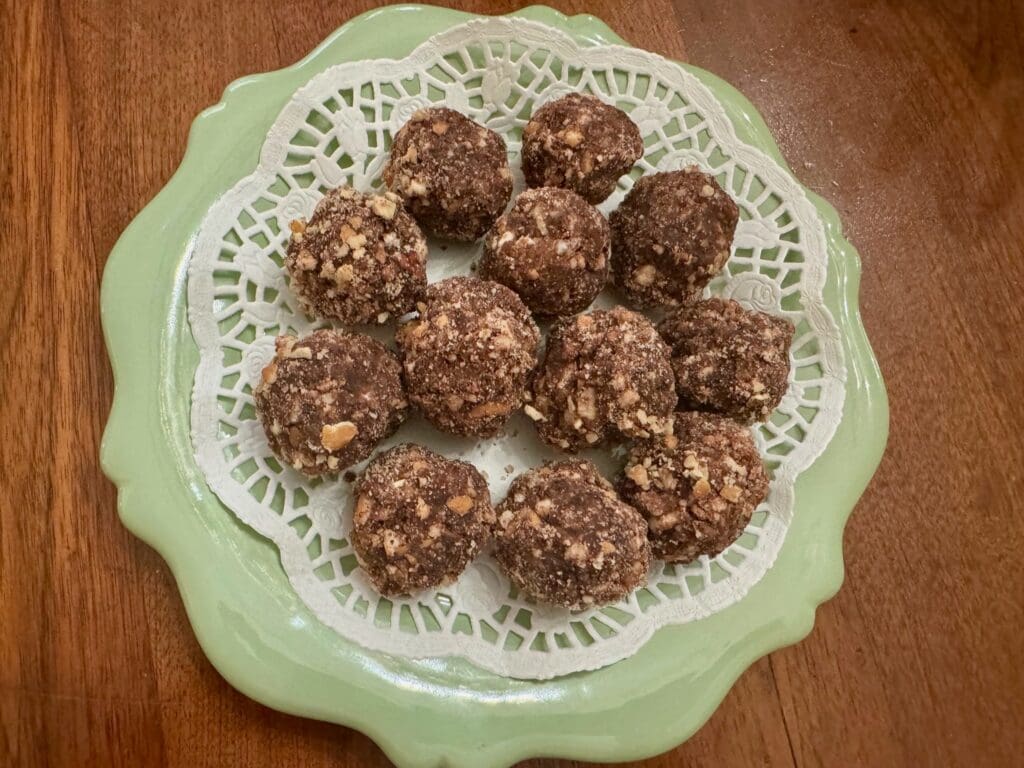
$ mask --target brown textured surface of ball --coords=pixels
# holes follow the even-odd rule
[[[292,290],[308,313],[316,316],[336,319],[349,324],[383,323],[412,309],[426,285],[427,243],[417,224],[404,210],[399,197],[390,193],[383,195],[366,195],[345,186],[327,193],[317,205],[308,222],[292,221],[292,235],[284,262]]]
[[[572,191],[549,187],[527,190],[517,197],[512,208],[498,220],[486,237],[484,254],[479,265],[479,276],[504,284],[515,291],[535,314],[546,317],[570,315],[582,311],[595,299],[607,280],[610,245],[609,224],[599,211]]]
[[[426,231],[437,236],[462,241],[473,241],[483,236],[507,205],[513,189],[504,140],[496,133],[456,111],[441,106],[417,110],[395,136],[383,174],[386,185],[403,199],[408,209]]]
[[[695,168],[652,174],[639,178],[622,203],[610,216],[612,235],[612,275],[615,283],[636,307],[674,306],[695,300],[706,285],[723,267],[728,259],[739,216],[738,206],[713,178]]]
[[[614,191],[618,179],[629,171],[643,153],[643,143],[638,128],[623,111],[588,94],[570,94],[542,106],[534,113],[524,129],[522,144],[522,168],[528,185],[532,187],[561,187],[573,190],[592,204],[600,203]]]
[[[448,459],[421,446],[403,443],[372,459],[355,486],[352,543],[361,566],[378,591],[387,596],[404,595],[452,583],[489,543],[495,519],[486,480],[471,464]]]
[[[767,496],[769,481],[752,436],[747,428],[722,416],[692,412],[677,413],[673,434],[634,443],[618,486],[623,499],[637,508],[647,521],[654,557],[671,562],[689,562],[702,555],[714,556],[721,552],[741,535],[756,508]]]
[[[610,483],[602,477],[592,463],[579,459],[546,464],[523,473],[513,482],[506,498],[497,509],[495,558],[516,587],[538,601],[573,609],[582,609],[617,601],[646,583],[651,557],[645,522],[638,512],[619,498]]]
[[[790,367],[789,350],[794,332],[792,324],[783,318],[745,309],[737,301],[712,298],[679,309],[662,321],[657,329],[672,349],[672,365],[682,406],[688,409],[713,411],[742,422],[765,421],[787,392]]]
[[[573,452],[623,438],[638,438],[667,433],[671,428],[671,418],[677,402],[667,346],[647,318],[621,307],[610,310],[599,310],[562,321],[553,328],[548,339],[546,352],[534,382],[532,401],[524,410],[534,422],[542,439],[552,446]]]
[[[471,277],[455,277],[429,286],[418,309],[418,317],[403,324],[395,335],[403,360],[404,376],[410,400],[436,428],[458,435],[488,437],[499,433],[512,413],[522,406],[530,374],[535,366],[540,333],[527,308],[515,293],[500,284]]]
[[[395,356],[381,344],[365,335],[334,330],[318,330],[300,339],[293,336],[277,337],[275,358],[262,370],[261,380],[254,390],[255,406],[273,453],[288,465],[309,476],[333,473],[366,459],[378,442],[393,433],[404,419],[408,408],[400,377],[401,368]]]

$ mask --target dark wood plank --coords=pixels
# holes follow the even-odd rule
[[[136,630],[147,623],[145,591],[124,586],[135,581],[140,563],[151,557],[120,527],[115,514],[113,488],[101,479],[96,453],[110,397],[110,383],[98,321],[98,285],[103,260],[94,249],[64,40],[55,7],[30,3],[5,12],[1,68],[4,84],[2,136],[4,207],[1,241],[12,279],[5,282],[0,349],[0,422],[3,426],[0,475],[2,570],[0,577],[0,675],[5,765],[142,764],[161,760],[163,745],[148,636]]]
[[[1021,244],[1024,240],[1024,8],[1011,0],[805,3],[574,0],[555,4],[565,12],[593,12],[639,45],[712,69],[745,91],[764,115],[798,177],[835,203],[865,263],[861,307],[892,398],[892,436],[884,464],[848,526],[848,580],[838,597],[820,611],[815,631],[804,643],[757,663],[739,682],[710,721],[689,743],[643,766],[1010,764],[1024,748],[1018,717],[1024,705],[1024,680],[1014,662],[1022,652],[1024,578],[1014,564],[1024,543],[1023,414],[1013,388],[1024,378]],[[178,166],[191,119],[237,77],[290,64],[347,19],[375,3],[253,0],[245,10],[209,1],[8,2],[0,26],[0,230],[9,288],[0,294],[0,702],[0,763],[16,765],[387,765],[371,741],[347,729],[279,715],[237,694],[212,670],[192,636],[175,585],[159,558],[117,524],[114,491],[98,470],[97,448],[112,388],[98,324],[98,285],[103,263],[118,234]],[[519,2],[476,0],[458,5],[475,12],[507,13]],[[529,766],[577,765],[566,761],[530,761]]]
[[[1024,647],[1020,634],[1024,580],[1012,561],[1024,542],[1021,409],[1013,394],[1024,373],[1024,346],[1020,342],[1024,189],[1019,179],[1024,155],[1024,7],[1011,2],[786,3],[787,12],[771,13],[750,2],[745,12],[698,2],[675,2],[681,23],[698,18],[707,34],[684,37],[691,60],[729,79],[751,98],[765,117],[798,176],[836,205],[864,263],[861,310],[890,391],[891,439],[884,463],[849,525],[846,538],[847,582],[837,598],[820,611],[815,632],[802,645],[772,655],[773,666],[798,765],[1008,765],[1018,760],[1024,741],[1010,714],[1024,707],[1024,680],[1014,662]],[[741,52],[719,43],[747,38]]]

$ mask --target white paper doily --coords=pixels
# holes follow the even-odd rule
[[[460,656],[501,675],[540,679],[601,667],[633,654],[659,627],[703,618],[736,602],[767,572],[779,552],[794,509],[794,480],[825,448],[841,418],[845,372],[838,330],[822,298],[827,262],[824,229],[817,212],[795,180],[766,154],[740,141],[713,93],[680,66],[648,52],[614,46],[582,48],[562,31],[521,19],[480,19],[450,29],[426,41],[405,59],[363,61],[332,66],[297,91],[269,130],[256,171],[235,185],[207,214],[190,258],[188,288],[189,321],[201,354],[191,403],[192,438],[198,464],[216,495],[237,517],[278,545],[283,566],[295,590],[323,623],[366,648],[409,657]],[[611,212],[639,174],[694,164],[713,174],[740,204],[741,218],[728,270],[714,281],[710,291],[789,318],[796,326],[790,391],[770,422],[758,428],[755,438],[773,474],[771,492],[742,537],[720,556],[683,566],[656,563],[648,585],[617,605],[575,614],[525,603],[485,556],[451,587],[403,600],[381,599],[363,578],[348,541],[350,485],[341,479],[314,483],[274,461],[254,412],[251,386],[272,354],[274,336],[282,332],[304,333],[320,325],[300,314],[281,267],[292,218],[309,215],[324,190],[346,183],[364,190],[377,187],[392,132],[425,103],[445,103],[501,133],[508,144],[519,191],[518,153],[521,130],[535,106],[571,91],[593,92],[630,113],[644,137],[645,155],[601,210]],[[409,440],[475,463],[488,477],[497,502],[516,473],[554,455],[540,444],[527,420],[514,420],[507,436],[479,443],[442,435],[420,422],[407,423],[388,444]],[[432,242],[428,270],[430,280],[468,272],[479,246],[440,248]],[[619,467],[612,456],[593,455],[609,476]]]

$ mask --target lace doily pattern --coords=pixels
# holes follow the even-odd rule
[[[234,515],[275,543],[292,586],[320,620],[343,636],[373,650],[410,657],[459,656],[504,676],[539,679],[598,668],[633,654],[659,627],[703,618],[739,601],[775,562],[793,513],[795,480],[826,447],[840,419],[845,395],[845,371],[838,330],[823,300],[827,258],[824,229],[816,211],[797,182],[770,157],[738,139],[719,101],[685,68],[650,53],[619,47],[584,48],[560,31],[523,19],[471,20],[431,38],[404,59],[339,64],[316,76],[294,94],[268,133],[257,170],[234,187],[207,213],[189,260],[188,315],[200,353],[192,400],[192,438],[197,460],[211,488]],[[320,325],[302,315],[281,267],[292,218],[309,215],[323,191],[345,183],[364,190],[376,188],[393,132],[419,107],[439,102],[464,112],[505,136],[515,169],[521,131],[535,106],[574,90],[594,93],[628,112],[643,134],[646,154],[601,209],[608,214],[640,174],[695,164],[713,175],[740,204],[741,219],[728,269],[710,285],[710,292],[789,318],[796,327],[789,392],[770,422],[757,428],[755,436],[773,476],[770,494],[740,539],[721,555],[683,566],[656,563],[648,586],[615,605],[575,614],[535,605],[520,597],[486,556],[451,587],[394,601],[378,596],[361,573],[348,540],[351,486],[343,479],[315,482],[281,465],[271,455],[253,408],[252,386],[273,351],[273,337],[281,332],[305,333]],[[478,443],[439,434],[420,422],[407,423],[393,441],[413,441],[473,462],[486,473],[497,501],[516,473],[552,456],[520,417],[505,436]],[[429,278],[467,273],[479,246],[431,246]],[[610,476],[618,468],[615,456],[593,456]]]

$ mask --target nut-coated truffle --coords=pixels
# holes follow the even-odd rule
[[[427,243],[416,222],[404,211],[400,199],[394,194],[366,195],[345,186],[327,193],[317,205],[308,222],[297,220],[291,223],[292,233],[285,260],[292,290],[306,311],[315,316],[336,319],[347,324],[383,323],[412,309],[426,285]]]
[[[721,552],[741,535],[757,506],[767,497],[769,481],[760,456],[749,430],[740,424],[717,415],[684,411],[676,415],[673,434],[634,443],[618,485],[622,498],[637,508],[647,521],[654,557],[671,562],[689,562],[702,555],[714,556]]]
[[[635,307],[674,306],[695,300],[706,285],[723,267],[728,259],[739,215],[738,205],[721,189],[714,178],[693,167],[682,170],[652,174],[639,178],[622,203],[610,216],[612,235],[612,275],[615,283]]]
[[[550,445],[571,452],[625,438],[639,438],[668,433],[677,400],[667,346],[647,318],[621,307],[610,310],[600,310],[561,321],[553,328],[549,336],[545,355],[534,381],[532,401],[524,410],[534,422],[542,439]]]
[[[582,311],[595,299],[607,281],[610,245],[608,222],[597,209],[570,190],[547,187],[527,190],[517,197],[512,208],[500,217],[485,239],[485,251],[479,266],[479,276],[504,284],[515,291],[535,314],[543,317],[566,316]]]
[[[713,411],[742,422],[765,421],[787,392],[790,368],[789,349],[794,333],[793,325],[781,317],[744,309],[737,301],[712,298],[679,309],[662,321],[658,329],[672,350],[672,360],[681,406],[687,409]]]
[[[514,585],[537,601],[574,609],[582,609],[617,601],[646,583],[651,557],[644,520],[637,511],[622,501],[592,463],[580,460],[565,460],[530,470],[516,478],[509,490],[507,498],[498,506],[495,557]]]
[[[614,190],[618,179],[629,171],[643,153],[643,144],[639,130],[625,112],[588,94],[570,94],[542,106],[534,113],[524,129],[522,145],[522,167],[528,185],[532,187],[561,187],[573,190],[590,203],[596,204],[606,199]]]
[[[403,360],[404,377],[410,401],[439,429],[458,435],[488,437],[499,433],[510,416],[522,406],[531,372],[536,365],[539,330],[527,308],[516,294],[500,284],[471,277],[455,277],[430,285],[418,309],[418,316],[400,327],[395,337]]]
[[[512,190],[512,179],[504,141],[498,134],[456,111],[441,106],[418,110],[396,134],[383,175],[384,183],[403,199],[409,211],[429,234],[460,241],[473,241],[483,236],[508,204]]]
[[[489,543],[495,516],[486,482],[481,474],[469,463],[451,460],[420,446],[404,443],[372,459],[355,486],[352,543],[361,567],[378,591],[385,595],[405,595],[454,582],[467,566]]]
[[[380,343],[362,334],[325,329],[316,331],[300,339],[286,335],[277,338],[275,358],[262,370],[261,380],[254,390],[255,406],[273,453],[288,465],[309,476],[333,473],[366,459],[377,443],[394,432],[404,419],[408,408],[400,377],[401,368],[395,356]]]

